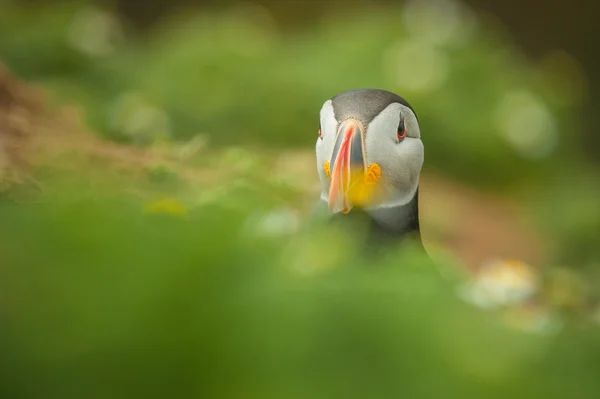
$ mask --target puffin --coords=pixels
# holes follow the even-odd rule
[[[329,99],[321,106],[318,135],[316,146],[316,162],[321,188],[317,212],[324,213],[328,216],[327,220],[339,223],[348,223],[347,228],[358,222],[364,227],[369,247],[410,242],[427,255],[421,239],[418,198],[420,173],[424,162],[424,147],[421,137],[419,122],[414,108],[402,97],[389,91],[378,89],[357,89],[344,92]]]

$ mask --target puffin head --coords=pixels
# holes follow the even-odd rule
[[[321,200],[327,202],[330,213],[348,213],[355,209],[362,209],[368,213],[407,205],[414,199],[418,189],[420,172],[424,161],[424,147],[420,137],[419,123],[413,108],[401,97],[388,91],[373,89],[360,89],[342,93],[325,102],[320,112],[320,125],[316,147],[316,156],[321,185]]]

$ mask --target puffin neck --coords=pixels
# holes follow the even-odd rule
[[[336,214],[330,217],[333,220],[341,222],[347,221],[350,222],[369,223],[369,239],[373,244],[398,243],[409,237],[414,240],[421,243],[421,237],[419,221],[418,200],[418,187],[415,194],[410,202],[406,204],[392,207],[373,210],[354,209],[346,215]]]
[[[409,234],[421,241],[419,219],[418,196],[418,187],[410,202],[406,204],[388,208],[383,208],[367,211],[373,220],[375,230],[382,234],[399,238]]]

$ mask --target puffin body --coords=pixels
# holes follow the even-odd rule
[[[402,241],[409,238],[422,248],[420,233],[418,201],[419,178],[424,158],[424,147],[420,137],[420,129],[415,111],[407,101],[398,95],[384,90],[374,89],[359,89],[342,93],[326,101],[320,110],[320,123],[316,149],[316,158],[321,186],[320,206],[324,208],[332,221],[342,223],[359,223],[368,228],[369,242],[378,244]]]

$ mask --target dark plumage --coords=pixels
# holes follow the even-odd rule
[[[366,240],[367,247],[376,250],[388,247],[409,243],[419,248],[426,254],[422,240],[419,217],[418,196],[418,189],[417,192],[409,204],[404,207],[406,214],[401,217],[393,217],[394,210],[390,210],[389,225],[385,225],[373,218],[373,216],[361,209],[354,210],[346,215],[338,214],[328,215],[330,222],[349,230],[364,228],[367,235]]]
[[[377,89],[356,89],[339,94],[331,99],[335,115],[339,121],[351,118],[358,119],[366,126],[379,114],[388,106],[393,103],[399,103],[409,108],[417,116],[413,108],[405,99],[398,95],[388,91]]]

